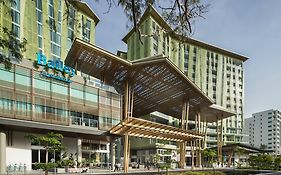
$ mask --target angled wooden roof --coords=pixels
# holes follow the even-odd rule
[[[196,133],[192,131],[188,131],[174,127],[149,121],[142,119],[132,117],[124,120],[117,125],[113,127],[110,131],[111,134],[122,135],[126,133],[130,136],[142,137],[147,138],[154,138],[163,140],[176,141],[189,141],[195,139],[201,139],[203,138],[203,134]]]
[[[129,82],[134,91],[134,105],[133,116],[136,117],[148,114],[155,111],[158,111],[177,118],[181,118],[182,106],[183,102],[189,99],[190,105],[190,114],[189,119],[194,120],[195,112],[199,110],[205,114],[207,121],[211,122],[216,121],[218,116],[224,118],[234,115],[234,114],[222,108],[209,107],[214,104],[213,100],[208,97],[201,89],[186,76],[183,73],[170,59],[162,56],[158,56],[136,60],[131,62],[123,59],[98,47],[85,42],[79,39],[76,39],[73,44],[65,61],[66,65],[73,67],[82,72],[102,80],[107,84],[113,86],[121,95],[123,92],[125,80]]]

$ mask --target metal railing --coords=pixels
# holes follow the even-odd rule
[[[89,127],[98,128],[98,120],[86,118],[77,117],[73,116],[71,116],[71,124],[73,125],[84,126]]]

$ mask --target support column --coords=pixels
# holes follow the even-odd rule
[[[207,143],[207,135],[208,123],[206,117],[205,118],[205,124],[204,133],[204,137],[203,148],[204,150],[207,146],[206,141]]]
[[[77,160],[78,162],[82,162],[82,141],[79,137],[77,140]]]
[[[6,133],[2,131],[0,131],[0,174],[5,174],[6,172]]]
[[[202,139],[198,139],[198,167],[201,168],[202,168],[202,157],[201,159],[202,151]],[[201,117],[201,113],[202,112],[198,111],[198,130],[201,135],[202,133],[202,126]]]
[[[222,119],[221,117],[217,117],[217,145],[218,151],[217,149],[218,155],[218,162],[220,166],[222,163]]]
[[[123,119],[127,119],[131,117],[132,117],[133,111],[133,99],[134,93],[130,86],[128,81],[126,81],[124,91],[124,97],[123,114]],[[127,132],[125,133],[124,134],[124,146],[124,172],[127,173],[128,173],[129,165],[130,158],[129,160],[130,155],[130,151],[129,136]]]
[[[189,102],[188,99],[186,103],[185,101],[182,107],[182,114],[181,125],[181,129],[186,130],[188,130],[188,123],[189,107]],[[179,167],[181,168],[185,168],[186,163],[185,163],[186,147],[186,142],[184,141],[179,143],[180,149],[180,160]]]
[[[200,140],[202,139],[198,140],[199,144],[198,148],[199,146],[198,155],[198,167],[201,168],[202,168],[202,157],[201,159],[202,151],[202,146],[201,148],[202,144],[202,140]]]
[[[197,144],[198,146],[197,140],[197,138],[194,142],[194,148],[196,159],[195,165],[197,168],[198,164],[198,151]],[[196,113],[195,116],[195,132],[198,133],[198,113]]]
[[[195,142],[191,141],[191,153],[192,157],[191,164],[191,169],[194,170],[194,143]]]
[[[115,161],[115,156],[116,158],[115,153],[115,142],[114,141],[110,143],[110,150],[111,164],[111,169],[114,170],[116,162]]]
[[[127,173],[128,173],[129,165],[129,155],[128,153],[130,148],[129,147],[129,138],[128,134],[125,134],[124,139],[124,172]]]

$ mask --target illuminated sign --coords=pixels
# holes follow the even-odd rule
[[[41,53],[37,53],[37,64],[43,66],[48,68],[46,69],[51,69],[53,70],[53,74],[52,74],[47,71],[43,70],[41,73],[41,75],[45,77],[54,79],[68,83],[72,83],[71,82],[70,78],[74,76],[76,73],[75,69],[72,68],[64,65],[62,61],[58,60],[47,60],[45,55]]]

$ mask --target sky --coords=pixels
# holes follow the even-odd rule
[[[251,58],[244,63],[245,73],[245,99],[244,114],[245,118],[251,117],[252,113],[270,109],[276,109],[281,110],[281,9],[281,0],[207,0],[210,5],[208,12],[203,16],[206,18],[198,18],[193,26],[194,30],[193,38],[203,41],[246,56]],[[126,35],[130,28],[127,27],[127,19],[121,8],[113,6],[107,14],[108,6],[105,0],[100,0],[98,3],[93,0],[86,0],[90,5],[101,20],[96,29],[96,44],[109,51],[115,54],[117,50],[126,50],[126,45],[122,42],[122,38]]]

